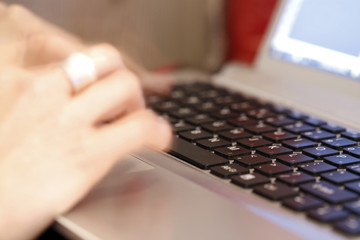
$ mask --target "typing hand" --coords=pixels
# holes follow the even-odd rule
[[[12,5],[8,6],[0,2],[0,65],[15,66],[34,70],[38,70],[39,66],[64,60],[72,52],[82,50],[86,48],[86,44],[77,37],[54,25],[38,17],[22,6],[16,5]],[[169,74],[161,74],[149,72],[142,67],[132,61],[129,56],[122,56],[127,67],[136,74],[142,84],[142,87],[145,93],[167,94],[170,90],[173,83],[173,77]]]
[[[145,145],[159,149],[164,149],[168,146],[171,136],[171,128],[167,123],[152,112],[145,109],[140,85],[135,75],[122,67],[121,58],[115,49],[107,45],[100,45],[84,52],[93,60],[99,77],[96,82],[74,96],[68,78],[61,66],[52,66],[43,71],[35,73],[21,69],[14,68],[6,73],[8,78],[15,82],[24,83],[20,92],[14,95],[12,105],[0,122],[0,196],[0,239],[17,239],[32,238],[50,223],[54,217],[67,211],[90,190],[93,185],[98,182],[121,157]]]

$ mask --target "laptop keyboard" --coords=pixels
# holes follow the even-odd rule
[[[151,96],[147,99],[148,105],[171,122],[174,132],[174,142],[170,154],[201,169],[209,170],[211,174],[224,179],[230,179],[230,183],[243,188],[250,188],[254,193],[274,201],[280,201],[283,206],[299,212],[303,212],[310,218],[323,223],[332,225],[336,230],[349,235],[360,235],[360,132],[348,131],[343,127],[329,124],[325,121],[297,112],[285,108],[262,102],[253,98],[205,83],[194,83],[175,86],[169,97]]]

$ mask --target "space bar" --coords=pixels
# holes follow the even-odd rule
[[[178,138],[175,137],[173,140],[173,144],[170,150],[170,154],[183,160],[191,164],[203,169],[207,169],[210,167],[217,165],[223,164],[228,162],[228,160],[199,147],[192,144],[182,139]]]

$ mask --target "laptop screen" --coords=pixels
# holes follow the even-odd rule
[[[271,43],[271,53],[272,57],[342,75],[360,81],[360,32],[357,27],[360,20],[359,8],[360,10],[360,0],[288,0]]]

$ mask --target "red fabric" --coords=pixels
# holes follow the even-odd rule
[[[228,43],[228,60],[236,60],[251,64],[255,59],[257,50],[260,44],[267,27],[275,6],[276,6],[277,0],[226,0],[227,2],[226,7]]]

